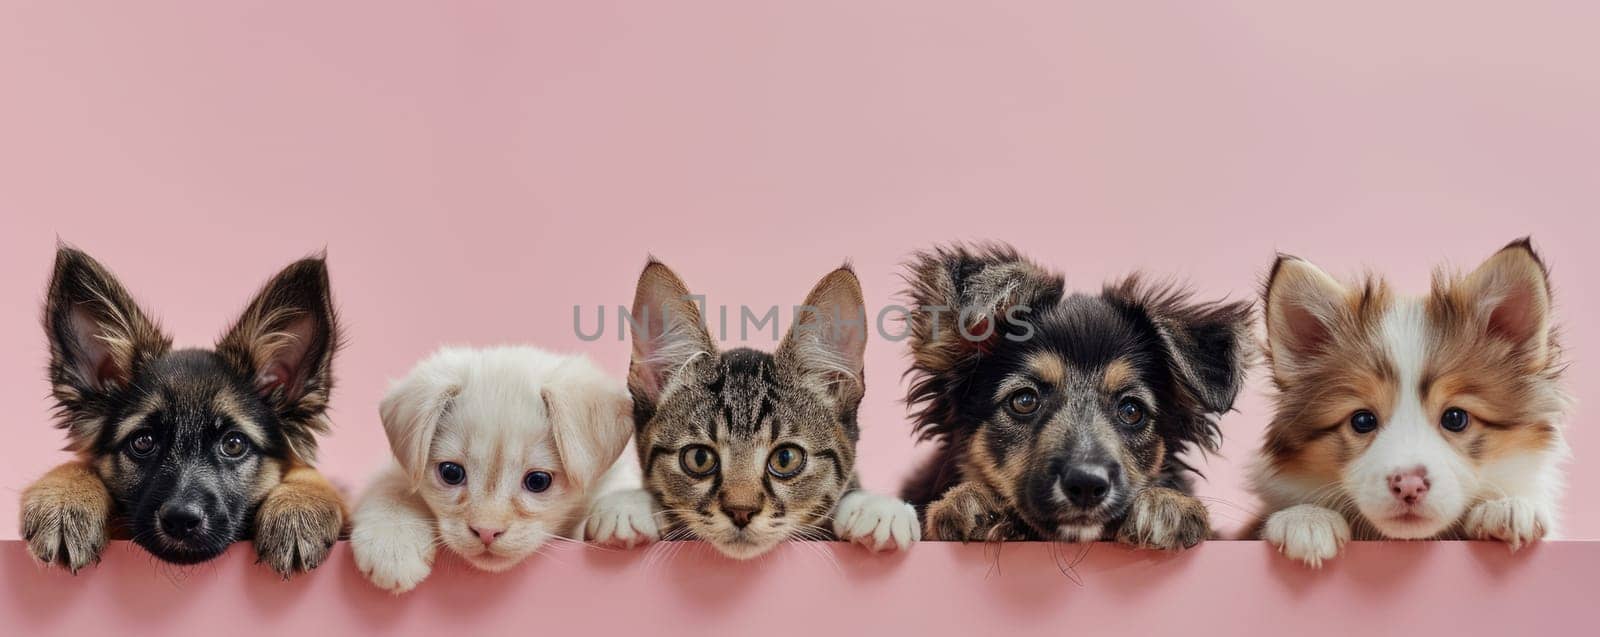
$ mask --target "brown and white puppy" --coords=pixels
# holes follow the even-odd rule
[[[1191,493],[1191,468],[1179,455],[1193,448],[1215,449],[1221,436],[1215,417],[1229,409],[1242,384],[1251,349],[1248,336],[1250,309],[1248,303],[1193,303],[1183,291],[1144,285],[1134,276],[1094,294],[1067,294],[1061,277],[1042,268],[1002,244],[976,248],[954,245],[916,254],[910,263],[910,344],[914,363],[908,402],[918,407],[916,429],[940,447],[905,486],[902,496],[924,510],[925,535],[939,540],[990,541],[1022,539],[1081,541],[1112,539],[1138,546],[1177,550],[1194,545],[1211,535],[1207,510]]]
[[[296,261],[270,280],[214,349],[172,349],[170,339],[105,268],[83,252],[64,246],[59,249],[43,317],[52,357],[49,371],[60,422],[78,459],[52,470],[23,493],[21,531],[36,559],[75,571],[97,560],[108,537],[127,536],[162,560],[186,565],[214,558],[236,540],[254,538],[259,558],[284,576],[313,568],[322,562],[343,529],[345,514],[339,493],[311,467],[317,434],[327,430],[325,410],[332,383],[332,359],[340,341],[323,258]]]
[[[1314,567],[1333,557],[1349,539],[1493,538],[1517,547],[1554,533],[1561,478],[1558,464],[1566,452],[1560,428],[1569,400],[1560,383],[1562,365],[1551,322],[1551,297],[1545,266],[1526,239],[1509,244],[1465,277],[1437,272],[1429,294],[1418,299],[1395,296],[1381,279],[1370,277],[1360,285],[1343,285],[1306,260],[1280,255],[1265,290],[1267,332],[1278,404],[1251,481],[1266,508],[1255,532],[1291,557]]]

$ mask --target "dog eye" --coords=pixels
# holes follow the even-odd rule
[[[148,432],[144,432],[136,435],[128,441],[127,446],[129,453],[137,457],[147,457],[155,451],[156,447],[156,443],[154,435]]]
[[[250,443],[242,434],[235,432],[227,435],[223,440],[219,448],[220,451],[223,456],[231,459],[238,459],[245,455],[250,449]]]
[[[1359,410],[1352,415],[1350,419],[1351,428],[1358,433],[1369,433],[1375,430],[1379,426],[1379,421],[1376,415],[1367,410]]]
[[[526,490],[533,493],[540,493],[546,490],[551,486],[553,479],[550,473],[542,471],[530,471],[524,476],[523,485]]]
[[[1146,418],[1146,410],[1144,406],[1140,401],[1130,398],[1126,398],[1120,402],[1117,408],[1117,417],[1122,424],[1129,427],[1135,427],[1143,424]]]
[[[466,470],[460,465],[453,462],[440,462],[437,467],[437,471],[440,478],[445,484],[453,486],[462,484],[466,478]]]
[[[767,471],[775,477],[782,478],[791,478],[798,474],[805,465],[806,455],[804,450],[794,445],[784,445],[773,451],[769,458]]]
[[[1007,401],[1007,405],[1010,411],[1017,415],[1022,416],[1030,415],[1038,409],[1040,402],[1038,393],[1032,389],[1021,389],[1012,393]]]
[[[1465,430],[1470,422],[1470,417],[1467,412],[1459,408],[1451,407],[1444,412],[1441,418],[1441,426],[1450,431],[1455,432],[1459,432]]]
[[[699,478],[707,477],[716,471],[718,464],[718,458],[715,452],[707,446],[701,445],[691,445],[683,449],[680,456],[680,462],[684,471],[690,475]]]

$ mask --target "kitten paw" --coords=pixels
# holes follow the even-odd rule
[[[84,567],[97,562],[107,541],[107,527],[110,511],[110,496],[99,479],[85,473],[69,480],[57,479],[56,475],[48,476],[24,492],[21,515],[21,534],[34,558],[43,564],[63,566],[75,574]]]
[[[1208,511],[1200,501],[1173,489],[1161,488],[1148,488],[1136,495],[1117,537],[1118,541],[1135,547],[1168,550],[1180,550],[1190,548],[1198,544],[1210,535]]]
[[[265,563],[286,579],[297,573],[314,569],[324,561],[337,541],[344,524],[344,511],[341,503],[321,490],[282,485],[269,494],[258,509],[254,541],[259,561]]]
[[[863,491],[854,491],[842,497],[834,512],[834,534],[842,540],[853,542],[876,552],[892,547],[904,551],[921,539],[921,531],[914,508],[899,499]]]
[[[1312,568],[1320,568],[1323,562],[1336,556],[1343,545],[1351,539],[1351,530],[1347,521],[1338,512],[1313,505],[1299,505],[1273,513],[1267,520],[1263,532],[1263,538],[1279,549],[1281,553]]]
[[[357,528],[352,533],[350,545],[357,567],[369,581],[380,588],[397,595],[412,590],[430,574],[434,553],[431,531],[424,530],[414,536],[391,529],[381,529]]]
[[[586,540],[599,545],[629,548],[659,540],[660,534],[655,503],[649,493],[641,489],[613,492],[596,500],[584,525],[584,536]]]
[[[1484,502],[1473,507],[1466,516],[1465,531],[1469,537],[1484,540],[1498,540],[1506,543],[1512,551],[1543,538],[1549,527],[1547,514],[1541,508],[1528,499],[1508,497]]]

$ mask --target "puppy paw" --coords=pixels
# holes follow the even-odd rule
[[[264,501],[257,512],[254,542],[259,559],[286,579],[297,573],[314,569],[324,561],[337,541],[344,524],[344,510],[336,494],[321,489],[285,484],[273,490]]]
[[[424,528],[411,534],[400,528],[371,529],[358,526],[352,533],[350,545],[357,567],[369,581],[378,587],[394,594],[400,594],[412,590],[430,574],[434,553],[432,532]]]
[[[103,483],[85,467],[78,465],[65,465],[54,470],[24,491],[21,508],[21,534],[34,558],[43,564],[63,566],[74,574],[82,568],[98,561],[107,541],[107,527],[110,515],[111,501]]]
[[[1149,488],[1140,492],[1134,499],[1117,536],[1118,541],[1132,546],[1174,551],[1191,548],[1207,538],[1210,534],[1208,511],[1200,501],[1173,489],[1161,488]]]
[[[596,544],[629,548],[659,540],[660,534],[659,524],[656,518],[657,510],[653,499],[648,492],[641,489],[636,489],[610,493],[596,500],[584,525],[584,539]]]
[[[859,544],[875,552],[892,547],[904,551],[921,539],[921,531],[914,508],[899,499],[863,491],[852,491],[843,497],[835,509],[833,531],[838,538]]]
[[[929,505],[925,513],[924,534],[929,540],[970,542],[1001,541],[1016,538],[1003,507],[979,488],[970,484],[963,484],[951,489],[939,500]]]
[[[1288,557],[1302,562],[1312,568],[1320,568],[1323,562],[1336,556],[1343,545],[1351,539],[1351,530],[1347,521],[1338,512],[1314,505],[1299,505],[1273,513],[1266,521],[1263,532],[1263,538]]]
[[[1542,507],[1527,499],[1510,497],[1481,502],[1468,512],[1464,527],[1468,537],[1484,540],[1492,539],[1505,542],[1513,552],[1525,545],[1543,539],[1549,527],[1548,517]]]

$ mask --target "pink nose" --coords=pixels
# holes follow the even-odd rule
[[[1388,477],[1389,490],[1394,497],[1407,505],[1415,505],[1421,501],[1429,489],[1430,483],[1425,468],[1419,466],[1411,469],[1394,473]]]
[[[472,527],[468,528],[473,531],[486,546],[491,544],[504,533],[503,529],[488,528]]]

